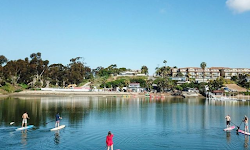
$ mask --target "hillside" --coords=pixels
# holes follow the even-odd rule
[[[233,91],[241,92],[245,92],[248,90],[244,88],[239,86],[236,84],[226,84],[224,85]]]

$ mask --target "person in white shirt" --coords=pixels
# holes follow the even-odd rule
[[[226,125],[228,129],[230,127],[230,123],[231,119],[229,115],[228,114],[225,118],[226,120]]]

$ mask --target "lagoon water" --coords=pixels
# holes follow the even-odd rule
[[[237,135],[235,130],[228,132],[224,132],[225,124],[225,115],[230,114],[233,123],[240,125],[242,118],[246,115],[250,116],[250,102],[229,102],[209,101],[204,99],[192,98],[177,98],[155,99],[132,97],[101,97],[70,96],[66,97],[32,97],[6,98],[0,100],[0,149],[16,150],[20,149],[27,150],[39,149],[46,150],[58,149],[73,150],[105,150],[105,139],[108,131],[112,131],[114,135],[114,149],[127,150],[154,150],[177,149],[249,149],[249,136],[245,136],[241,134]],[[27,124],[33,124],[35,128],[23,131],[15,131],[16,128],[21,126],[21,116],[24,111],[28,112],[30,118]],[[58,111],[63,118],[60,123],[66,125],[66,128],[53,132],[49,130],[54,127],[54,117]],[[16,122],[13,126],[9,125],[12,121]],[[243,128],[243,123],[240,127]]]

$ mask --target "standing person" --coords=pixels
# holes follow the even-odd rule
[[[111,131],[109,131],[107,136],[106,139],[107,150],[109,150],[111,147],[111,150],[113,150],[113,133],[112,135]]]
[[[22,121],[22,127],[24,127],[24,123],[26,128],[27,126],[27,119],[29,119],[27,112],[23,112],[25,113],[22,115],[23,120]]]
[[[243,120],[245,128],[245,132],[249,132],[248,125],[248,118],[245,114],[244,120]]]
[[[228,114],[225,118],[226,120],[226,125],[228,129],[230,127],[230,123],[231,119],[229,115]]]
[[[56,120],[55,127],[59,127],[60,119],[62,119],[62,116],[61,118],[58,112],[55,117],[56,117]]]

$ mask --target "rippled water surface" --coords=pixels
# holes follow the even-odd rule
[[[105,138],[109,130],[114,133],[114,149],[127,150],[154,150],[177,149],[249,149],[249,137],[241,134],[237,135],[235,130],[228,132],[224,132],[225,124],[225,115],[230,114],[233,123],[239,126],[244,115],[250,116],[249,102],[218,102],[195,98],[183,99],[174,98],[158,99],[152,99],[132,97],[91,97],[70,96],[66,97],[32,97],[6,98],[0,100],[0,149],[11,149],[15,150],[20,149],[37,149],[50,150],[54,149],[81,150],[105,150]],[[16,128],[21,126],[21,116],[24,111],[28,112],[30,118],[27,124],[34,124],[35,128],[24,131],[15,131]],[[66,125],[66,128],[51,133],[50,129],[54,127],[54,116],[58,111],[63,118],[60,123]],[[12,127],[9,123],[14,121],[15,123]],[[243,128],[243,123],[240,127]]]

